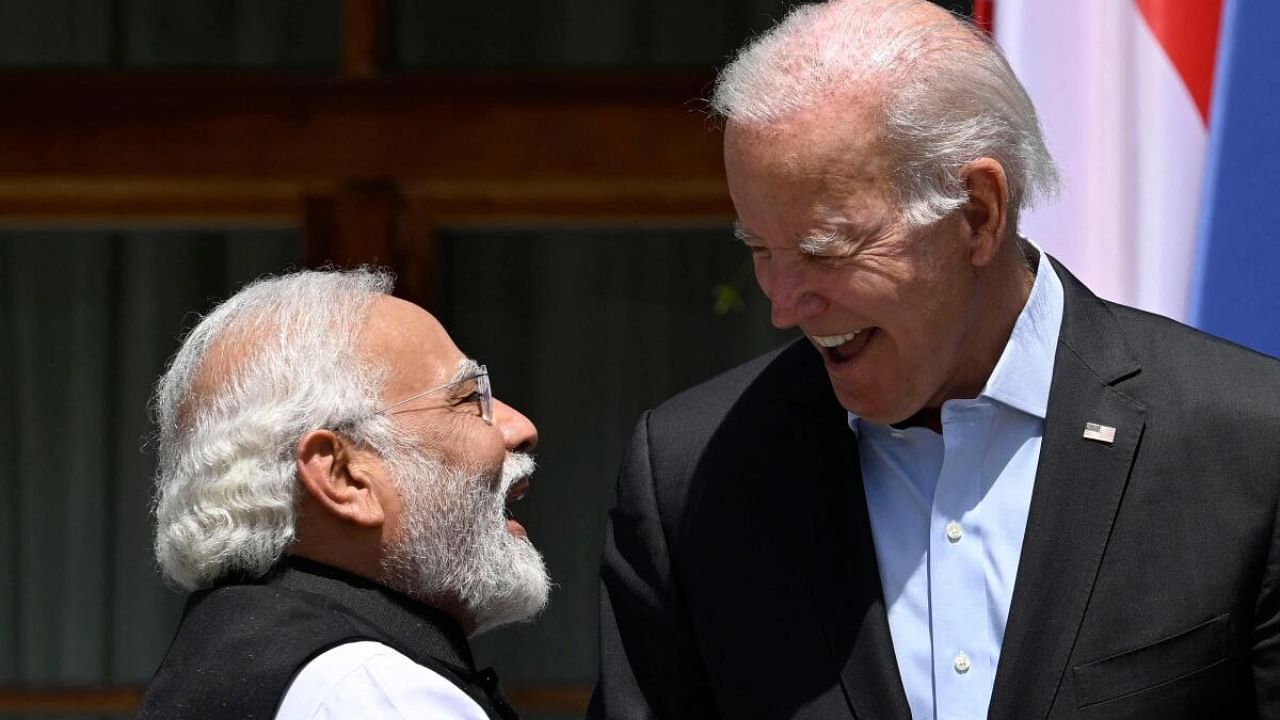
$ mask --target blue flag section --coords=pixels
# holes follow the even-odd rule
[[[1210,116],[1210,138],[1195,280],[1191,302],[1191,321],[1199,328],[1274,356],[1280,356],[1280,0],[1227,0],[1215,78],[1216,93]]]

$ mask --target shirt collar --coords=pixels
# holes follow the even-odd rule
[[[1063,314],[1064,292],[1062,284],[1047,257],[1038,247],[1031,245],[1039,257],[1035,280],[1029,298],[1018,317],[1008,342],[980,395],[991,399],[1041,419],[1045,419],[1053,371],[1054,361]]]
[[[1036,244],[1023,238],[1039,258],[1034,283],[1027,301],[1018,317],[1008,342],[980,395],[1041,419],[1045,419],[1064,304],[1063,286],[1046,255]],[[848,423],[853,432],[858,433],[860,419],[856,414],[848,412]]]

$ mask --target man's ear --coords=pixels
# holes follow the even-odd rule
[[[296,465],[298,478],[303,488],[319,507],[336,518],[363,527],[380,527],[386,522],[386,515],[374,486],[378,479],[373,472],[377,465],[377,459],[372,452],[355,446],[345,438],[330,430],[322,429],[306,433],[296,445]]]
[[[967,165],[960,171],[970,197],[961,210],[970,247],[971,261],[977,267],[986,266],[996,255],[1004,240],[1007,220],[1008,198],[1007,176],[1002,165],[992,158],[980,158]]]

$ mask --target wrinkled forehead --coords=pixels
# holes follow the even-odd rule
[[[781,126],[764,128],[731,124],[726,128],[725,145],[726,176],[737,213],[739,237],[757,237],[770,242],[800,242],[809,237],[861,233],[867,228],[877,229],[892,220],[895,194],[892,180],[895,164],[865,114],[852,117],[833,112],[799,115]]]

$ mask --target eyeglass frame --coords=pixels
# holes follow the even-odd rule
[[[379,415],[386,415],[391,411],[406,404],[432,394],[472,380],[476,380],[476,391],[479,395],[481,417],[488,425],[493,425],[493,397],[491,383],[487,367],[482,364],[476,364],[476,371],[472,374],[420,392],[384,407],[361,418],[365,419]],[[360,420],[349,421],[353,423]]]

